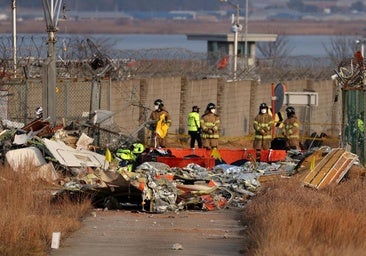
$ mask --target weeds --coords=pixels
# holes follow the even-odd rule
[[[250,255],[362,255],[366,249],[366,206],[363,200],[366,193],[366,186],[362,180],[358,179],[348,180],[320,191],[302,186],[300,179],[292,178],[266,184],[262,191],[250,202],[245,210],[244,221],[248,227],[247,232],[250,242],[246,252]]]
[[[8,167],[4,166],[0,167],[0,255],[4,256],[11,255],[47,255],[51,244],[52,232],[61,232],[63,237],[76,230],[81,226],[80,219],[92,208],[91,203],[88,199],[75,202],[65,198],[54,203],[50,201],[52,197],[49,185],[41,180],[35,180],[31,181],[30,177],[37,168],[26,166],[22,170],[15,172]]]

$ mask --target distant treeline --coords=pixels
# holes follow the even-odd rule
[[[66,9],[74,11],[160,11],[183,10],[217,10],[219,9],[224,5],[217,0],[198,0],[200,1],[192,0],[71,0],[64,0],[63,2],[65,5]],[[16,0],[17,8],[23,8],[42,9],[42,0],[33,1],[25,0]],[[0,8],[4,10],[4,7],[10,7],[12,2],[11,0],[0,0]],[[53,0],[47,0],[49,3]],[[56,0],[53,1],[56,3]]]

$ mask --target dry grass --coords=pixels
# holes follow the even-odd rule
[[[80,220],[91,208],[91,204],[90,200],[81,200],[77,202],[72,201],[68,198],[63,199],[53,203],[51,201],[51,194],[48,188],[49,184],[46,184],[40,180],[30,181],[29,177],[34,168],[30,167],[26,168],[22,168],[22,172],[14,172],[8,167],[1,166],[0,172],[0,255],[4,256],[11,255],[46,255],[50,248],[52,236],[52,232],[61,232],[63,238],[80,227],[81,223]]]
[[[344,181],[338,185],[331,186],[319,191],[302,186],[301,182],[305,173],[300,173],[288,179],[279,179],[263,183],[262,189],[248,204],[244,210],[243,221],[247,227],[244,236],[246,240],[246,255],[363,255],[366,248],[366,206],[364,202],[366,193],[366,183],[356,176]],[[52,232],[62,232],[62,239],[79,228],[81,224],[80,220],[92,207],[90,200],[80,200],[72,201],[68,198],[63,198],[54,203],[51,202],[51,196],[48,185],[40,180],[30,181],[30,175],[35,169],[31,167],[22,168],[22,173],[13,171],[7,167],[0,167],[0,255],[47,255],[50,249]],[[239,141],[227,140],[230,145]],[[240,145],[246,145],[242,140]]]
[[[290,179],[282,179],[266,184],[261,192],[250,202],[245,210],[244,221],[247,226],[248,244],[247,250],[249,255],[350,255],[364,255],[366,248],[366,206],[364,202],[366,191],[366,184],[360,179],[348,180],[320,191],[314,190],[303,186],[298,178],[294,177]]]

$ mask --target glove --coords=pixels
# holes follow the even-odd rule
[[[213,134],[214,132],[214,130],[212,129],[208,129],[207,133],[209,134]]]
[[[202,133],[202,128],[198,128],[197,133],[200,134]]]

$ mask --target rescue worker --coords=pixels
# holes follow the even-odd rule
[[[164,148],[166,147],[166,143],[168,132],[169,127],[170,129],[171,123],[171,118],[169,112],[164,108],[164,104],[162,100],[157,98],[154,102],[154,110],[151,114],[150,116],[150,120],[154,121],[152,125],[152,129],[154,142],[151,146]]]
[[[198,106],[194,106],[193,105],[192,110],[188,115],[187,126],[188,124],[188,133],[190,136],[190,145],[191,149],[194,149],[195,145],[195,143],[197,140],[198,148],[202,148],[202,141],[201,134],[202,130],[201,127],[199,111],[199,107]]]
[[[120,148],[116,151],[116,155],[120,160],[119,164],[121,167],[125,167],[129,171],[133,171],[137,165],[141,164],[140,160],[141,156],[141,155],[144,151],[144,145],[140,143],[133,143],[130,148]]]
[[[211,149],[216,148],[218,147],[219,133],[220,121],[219,117],[216,113],[216,105],[213,103],[209,103],[206,108],[204,115],[202,115],[201,120],[202,135],[203,143],[203,147],[207,149]]]
[[[262,103],[259,107],[259,112],[257,116],[256,116],[254,120],[253,125],[255,131],[255,135],[253,144],[253,148],[255,148],[258,152],[262,149],[270,149],[272,137],[273,118],[268,111],[269,109],[266,103]]]
[[[357,120],[357,124],[358,130],[362,135],[364,132],[364,123],[363,119],[364,115],[364,112],[361,112],[358,117]]]
[[[364,139],[364,123],[363,119],[364,115],[364,112],[361,112],[358,117],[357,120],[357,129],[358,145],[363,145]]]
[[[287,119],[283,122],[282,132],[286,139],[286,148],[300,150],[300,129],[299,131],[300,124],[296,115],[295,110],[292,106],[290,106],[286,108]]]

